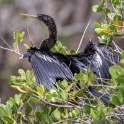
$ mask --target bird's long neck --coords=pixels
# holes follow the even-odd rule
[[[40,49],[43,50],[50,50],[55,44],[57,40],[57,30],[56,25],[52,17],[48,16],[49,15],[39,14],[38,16],[39,20],[40,20],[47,26],[49,31],[49,35],[48,39],[43,40],[41,43]]]

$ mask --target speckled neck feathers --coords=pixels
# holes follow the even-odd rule
[[[51,17],[47,15],[42,14],[38,14],[38,19],[44,23],[48,28],[49,32],[49,38],[42,41],[40,46],[40,50],[44,50],[47,51],[45,50],[49,51],[55,44],[57,40],[57,30],[56,25],[52,17]]]

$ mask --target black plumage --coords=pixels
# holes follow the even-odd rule
[[[96,76],[98,78],[102,78],[97,81],[99,82],[97,83],[102,84],[102,79],[111,79],[111,75],[109,74],[109,70],[108,72],[110,66],[115,65],[119,62],[120,58],[118,54],[117,54],[111,50],[111,47],[107,49],[105,44],[99,43],[95,43],[91,41],[86,45],[86,46],[84,50],[84,51],[79,54],[78,54],[75,56],[78,60],[79,61],[85,65],[86,66],[90,66],[91,69]]]
[[[50,50],[55,44],[57,40],[57,32],[56,25],[54,21],[50,16],[42,14],[38,14],[37,16],[28,15],[26,14],[22,14],[29,17],[35,18],[43,22],[48,27],[49,31],[49,38],[42,41],[41,42],[40,48],[31,48],[24,54],[23,58],[28,58],[31,63],[32,68],[38,84],[42,84],[48,88],[51,88],[54,83],[55,83],[57,79],[65,79],[74,80],[73,74],[75,73],[79,73],[81,69],[82,70],[87,70],[87,66],[90,66],[91,70],[93,71],[97,78],[101,78],[110,79],[111,77],[108,71],[109,67],[114,64],[118,62],[118,55],[113,53],[115,52],[108,49],[104,48],[104,46],[105,45],[92,42],[89,42],[86,46],[83,52],[80,53],[75,55],[66,55],[66,56],[60,53],[55,53]],[[107,102],[109,101],[109,95],[97,91],[92,87],[88,87],[89,91],[93,94],[99,97]],[[98,83],[102,83],[101,79],[98,79]]]
[[[58,57],[58,55],[53,53],[49,51],[44,51],[44,52],[39,51],[39,49],[35,48],[31,48],[24,56],[24,58],[29,58],[29,60],[31,63],[32,68],[34,72],[34,74],[36,78],[36,80],[38,84],[42,84],[48,88],[51,88],[52,86],[56,81],[56,79],[67,79],[74,80],[73,75],[71,71],[67,65],[61,60],[63,59],[66,59],[66,62],[68,58],[67,57],[63,55],[61,56],[61,53]],[[62,57],[62,59],[61,59],[60,57]],[[59,57],[59,60],[58,58]]]

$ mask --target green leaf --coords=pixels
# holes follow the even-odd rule
[[[120,102],[121,104],[123,101],[123,94],[121,90],[120,89],[117,93],[118,95],[118,99]]]
[[[81,96],[86,90],[87,89],[82,89],[78,91],[74,96],[74,97]]]
[[[73,109],[71,113],[72,113],[72,116],[73,118],[76,117],[76,113]]]
[[[80,81],[81,80],[85,79],[83,77],[83,73],[78,73],[80,74],[74,74],[75,79]]]
[[[85,113],[89,115],[90,115],[90,109],[93,107],[85,104],[83,107]]]
[[[25,34],[24,30],[21,34],[19,30],[16,30],[13,34],[13,36],[15,40],[16,43],[18,44],[19,41],[22,42]]]
[[[24,104],[26,109],[25,110],[25,114],[27,118],[28,116],[32,111],[34,109],[32,107],[29,103],[26,103]]]
[[[115,33],[112,35],[116,37],[120,37],[124,36],[124,33],[120,34],[122,33]]]
[[[81,112],[79,108],[74,108],[76,109],[72,110],[72,116],[74,117],[78,117],[81,113]]]
[[[91,115],[94,119],[98,119],[99,117],[98,111],[93,109],[93,108],[90,109]]]
[[[124,59],[121,59],[119,63],[117,64],[120,66],[123,68],[124,68]]]
[[[23,69],[19,69],[18,72],[20,74],[22,79],[26,79],[25,71]]]
[[[30,100],[35,103],[41,103],[41,100],[36,99],[38,98],[32,97],[31,96]]]
[[[94,5],[92,8],[93,11],[95,12],[99,12],[98,9],[98,5]]]
[[[13,35],[15,40],[18,41],[19,41],[20,31],[18,30],[16,30]]]
[[[105,0],[101,0],[97,10],[98,12],[101,11],[102,11],[102,9],[105,3]]]
[[[19,41],[22,42],[25,34],[24,30],[20,35],[19,37]]]
[[[8,100],[6,103],[6,109],[8,113],[8,116],[11,117],[12,115],[12,111],[13,103]]]
[[[65,101],[68,97],[68,92],[67,94],[66,90],[62,90],[61,92],[61,96]]]
[[[117,0],[112,0],[112,2],[114,5],[118,5],[119,1]]]
[[[101,37],[103,42],[107,44],[108,45],[112,43],[112,39],[113,39],[112,35],[109,35],[105,34],[107,35],[102,35]]]
[[[19,95],[15,94],[14,98],[17,105],[19,105],[21,101],[21,94],[17,94]]]
[[[76,54],[76,50],[72,50],[70,51],[71,55],[75,55]]]
[[[4,116],[4,118],[8,123],[9,124],[14,124],[14,120],[11,118],[7,116]]]
[[[115,13],[108,13],[108,17],[112,20],[114,20],[115,16],[117,16],[117,14]]]
[[[119,19],[118,15],[115,15],[113,19],[113,23],[116,25],[119,25],[118,24]],[[119,27],[115,26],[116,31],[117,29]]]
[[[104,110],[103,106],[98,106],[97,109],[99,116],[99,117],[104,118],[105,118],[105,114],[103,110]]]
[[[107,14],[111,12],[111,10],[105,7],[101,9],[104,11],[102,12],[105,12]]]
[[[26,50],[30,49],[30,47],[26,44],[24,44],[24,46]]]
[[[12,108],[14,114],[14,118],[16,121],[18,114],[17,116],[18,112],[18,109],[15,103]]]
[[[57,41],[57,42],[52,49],[53,52],[58,52],[64,54],[69,54],[69,52],[67,48],[68,47],[63,46],[61,42],[59,41]]]
[[[124,70],[123,70],[118,66],[112,66],[109,68],[109,72],[114,78],[118,78],[119,76],[124,75]]]
[[[55,120],[60,120],[61,116],[61,114],[59,110],[58,111],[58,107],[56,110],[52,112],[52,116],[53,116]]]
[[[121,104],[117,96],[114,95],[110,97],[110,101],[115,105],[121,105]]]
[[[47,114],[42,114],[42,118],[39,118],[43,121],[42,122],[46,122],[48,124],[53,124],[53,120],[52,120],[51,116],[50,116]],[[46,123],[42,123],[44,124]]]
[[[41,119],[42,115],[42,112],[38,111],[36,111],[35,114],[38,119]]]
[[[0,117],[7,116],[8,116],[8,113],[4,105],[1,104],[0,107]]]
[[[17,47],[18,43],[16,41],[14,44],[13,42],[13,47],[14,51],[17,51]]]
[[[68,87],[68,83],[67,80],[63,80],[61,83],[61,84],[64,89]]]
[[[124,51],[122,51],[121,55],[124,60]]]
[[[116,77],[116,83],[115,84],[119,86],[124,86],[124,82],[123,84],[124,80],[124,75],[121,76],[120,75],[117,79]],[[115,88],[118,89],[123,89],[123,87],[117,87],[119,88]]]
[[[28,94],[22,94],[21,98],[23,102],[24,103],[29,101],[30,99],[30,95]]]
[[[37,87],[37,91],[39,95],[43,96],[44,94],[44,87],[41,83],[40,86],[41,87]]]
[[[94,83],[96,78],[94,74],[91,70],[89,66],[88,68],[88,84],[93,84]]]
[[[110,114],[113,110],[112,107],[107,107],[105,108],[107,112],[106,114]]]
[[[50,89],[50,93],[52,94],[57,93],[57,90],[55,89]]]
[[[94,5],[92,8],[93,11],[96,12],[101,12],[103,8],[105,1],[106,0],[101,0],[99,5]]]
[[[52,98],[52,95],[49,93],[47,93],[46,96],[46,100],[50,102],[51,102]]]
[[[100,28],[101,30],[102,27],[99,23],[95,22],[94,25],[96,28]]]
[[[96,28],[95,31],[97,34],[101,34],[103,29],[101,28]]]

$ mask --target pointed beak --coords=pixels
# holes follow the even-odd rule
[[[23,56],[22,56],[20,57],[19,58],[19,59],[23,59]]]
[[[38,19],[38,17],[34,15],[32,15],[20,13],[21,16],[25,16],[29,18],[33,18]]]

